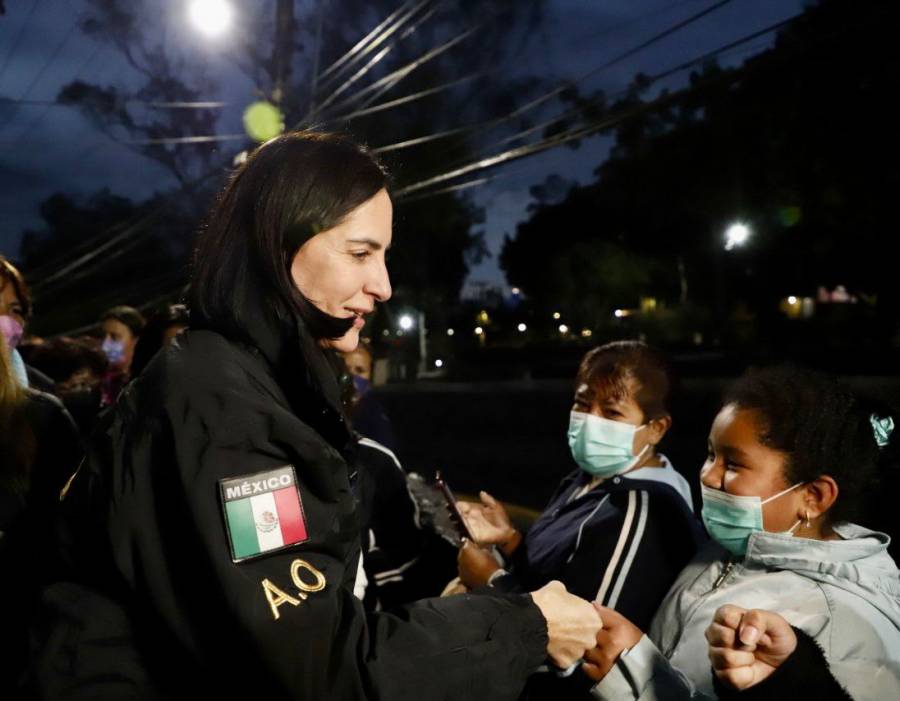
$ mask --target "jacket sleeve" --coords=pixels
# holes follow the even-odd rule
[[[689,527],[680,514],[676,514],[672,500],[663,495],[641,489],[632,489],[611,494],[610,502],[603,505],[595,516],[584,524],[573,553],[560,576],[570,590],[588,600],[597,600],[603,605],[617,610],[643,630],[648,629],[653,616],[677,576],[693,554],[693,539]]]
[[[797,647],[784,663],[762,682],[743,690],[738,690],[723,683],[714,675],[713,682],[718,698],[724,701],[794,701],[801,698],[816,699],[822,701],[852,701],[852,697],[848,693],[832,675],[822,649],[810,636],[798,628],[793,627],[797,638]]]
[[[605,678],[595,685],[591,691],[591,697],[603,701],[712,701],[709,697],[695,690],[689,680],[670,664],[667,658],[661,653],[648,636],[644,635],[634,647],[624,652]]]
[[[420,602],[394,612],[366,617],[352,590],[359,554],[358,525],[345,462],[318,434],[260,392],[243,390],[238,382],[223,382],[219,388],[166,402],[165,416],[153,421],[137,416],[112,426],[113,470],[108,528],[118,569],[151,620],[138,621],[147,629],[163,629],[174,638],[213,675],[239,688],[247,683],[257,696],[269,692],[294,698],[399,699],[420,697],[424,688],[432,699],[461,698],[474,688],[495,699],[515,698],[529,673],[545,656],[546,623],[530,597],[461,597]],[[235,563],[220,494],[221,481],[252,476],[287,465],[295,469],[306,538],[296,544]]]
[[[364,437],[359,440],[358,464],[362,498],[371,502],[368,506],[369,518],[364,522],[363,547],[365,569],[382,608],[389,608],[428,595],[435,594],[440,590],[433,586],[429,592],[423,580],[420,561],[425,548],[425,535],[420,524],[418,508],[409,491],[406,475],[393,452],[375,441]]]

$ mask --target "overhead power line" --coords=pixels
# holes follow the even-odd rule
[[[29,83],[26,88],[18,98],[23,99],[28,97],[33,89],[44,75],[46,71],[56,60],[63,49],[72,37],[78,27],[77,23],[73,23],[67,33]],[[14,118],[14,113],[11,113],[7,120],[0,125],[0,130],[4,129]]]
[[[331,75],[338,70],[348,62],[352,60],[368,45],[377,38],[382,31],[392,23],[396,21],[398,17],[416,2],[416,0],[407,0],[365,36],[355,45],[320,74],[318,78],[319,82],[326,80]]]
[[[470,132],[485,132],[514,119],[537,107],[575,85],[594,76],[694,23],[733,0],[720,0],[720,1],[685,19],[620,54],[573,80],[568,81],[500,117],[415,138],[378,147],[373,150],[377,153],[399,150]]]
[[[412,26],[407,29],[394,43],[386,47],[375,56],[362,68],[349,78],[330,94],[328,98],[319,103],[308,119],[312,118],[321,113],[358,80],[371,70],[373,66],[385,58],[398,42],[410,35],[423,23],[429,20],[437,8],[432,8]],[[397,70],[356,93],[339,104],[338,109],[351,105],[363,96],[389,83],[398,76],[404,77],[421,64],[428,61],[454,46],[466,36],[451,39],[442,47],[438,47],[420,57],[420,63],[410,62],[406,67],[413,66],[404,72],[405,67]]]
[[[129,140],[123,140],[119,143],[130,145],[155,145],[178,144],[195,144],[242,140],[246,141],[250,138],[245,134],[227,134],[222,135],[183,136],[179,137],[165,137]]]
[[[453,88],[476,79],[483,77],[489,73],[485,71],[480,71],[458,79],[453,80],[437,86],[419,91],[406,96],[385,102],[327,119],[326,123],[345,121],[401,106]]]
[[[395,198],[402,199],[408,195],[462,176],[545,151],[609,128],[642,112],[657,108],[689,92],[685,90],[669,95],[663,96],[653,101],[628,108],[619,112],[532,144],[520,146],[455,167],[448,171],[401,188],[395,191]],[[777,30],[789,24],[803,14],[802,12],[789,18],[703,54],[664,71],[649,78],[648,86],[672,75],[705,62],[717,55]]]
[[[418,12],[434,2],[434,0],[420,0],[416,5],[403,14],[389,27],[385,29],[377,36],[373,37],[370,42],[338,70],[329,76],[321,75],[317,81],[317,92],[321,93],[327,90],[352,68],[356,64],[381,45],[414,17]],[[392,49],[394,42],[379,53],[383,55]],[[427,14],[430,18],[434,8]],[[401,38],[409,34],[408,30]],[[414,27],[421,23],[420,19]]]

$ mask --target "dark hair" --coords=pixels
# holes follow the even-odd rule
[[[79,370],[86,368],[99,377],[107,370],[107,360],[105,356],[92,339],[79,339],[68,337],[58,337],[34,347],[28,358],[28,363],[50,377],[54,382],[61,383],[68,379]]]
[[[0,255],[0,290],[7,284],[11,284],[23,309],[23,315],[26,319],[30,317],[32,312],[32,301],[29,290],[21,273],[6,257]]]
[[[634,383],[634,398],[647,420],[653,420],[669,414],[668,404],[672,381],[668,363],[662,354],[643,342],[626,340],[609,343],[591,350],[582,359],[576,378],[576,384],[587,383],[595,392],[617,399],[627,396],[629,381]]]
[[[163,347],[166,331],[173,326],[187,326],[189,322],[189,313],[187,307],[181,304],[171,304],[160,309],[150,316],[142,332],[135,348],[130,369],[132,377],[137,376],[157,352]]]
[[[828,523],[858,519],[865,512],[868,495],[877,491],[879,464],[891,451],[878,447],[870,417],[886,418],[892,413],[889,407],[857,395],[852,390],[832,376],[796,366],[777,366],[750,372],[735,382],[725,395],[725,404],[733,404],[742,409],[755,410],[760,421],[760,440],[764,445],[785,454],[785,479],[791,484],[811,482],[823,475],[830,475],[839,485],[839,497],[828,513]]]
[[[226,335],[252,341],[245,303],[249,295],[258,296],[263,309],[271,310],[279,324],[289,325],[298,315],[314,338],[338,338],[348,331],[354,320],[335,318],[321,311],[301,294],[290,276],[290,267],[297,250],[314,235],[337,225],[346,215],[389,185],[385,170],[369,151],[345,136],[305,131],[285,134],[262,145],[237,169],[212,211],[204,231],[200,233],[194,256],[194,267],[189,297],[192,325],[215,328]]]
[[[140,335],[145,325],[145,320],[142,314],[136,308],[125,305],[121,305],[112,308],[103,313],[100,318],[101,322],[112,320],[118,321],[128,327],[132,334],[136,337]]]

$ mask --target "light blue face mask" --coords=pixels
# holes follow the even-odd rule
[[[701,484],[702,505],[702,518],[709,535],[733,555],[743,557],[746,553],[750,534],[764,531],[762,506],[792,491],[804,483],[799,483],[764,500],[757,496],[737,496]],[[786,533],[792,535],[801,522],[799,519]]]
[[[582,470],[597,477],[606,478],[621,474],[634,467],[650,448],[649,443],[636,456],[633,451],[634,434],[643,427],[612,420],[586,413],[572,411],[570,415],[568,434],[568,442],[573,458]]]
[[[125,359],[125,345],[123,341],[118,341],[108,338],[101,343],[101,349],[110,365],[115,366],[121,365]]]

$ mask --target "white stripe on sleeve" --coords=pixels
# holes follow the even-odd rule
[[[634,491],[629,491],[629,499],[625,519],[613,555],[610,560],[600,587],[596,596],[596,600],[603,603],[612,582],[613,575],[626,544],[636,508],[637,496]]]
[[[649,502],[647,491],[640,491],[640,513],[636,530],[630,544],[627,556],[612,593],[608,606],[611,608],[615,608],[625,582],[628,576],[630,569],[640,545],[645,528],[649,509]]]

